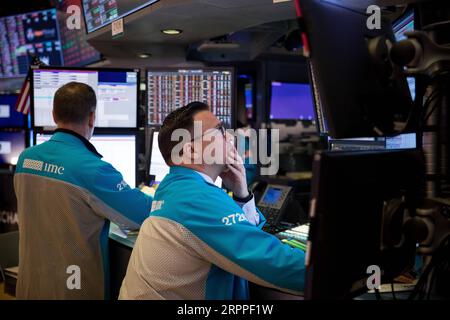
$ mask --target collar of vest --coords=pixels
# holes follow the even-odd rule
[[[98,157],[101,158],[103,157],[96,149],[87,139],[75,132],[71,130],[65,129],[56,129],[50,140],[55,141],[57,141],[65,143],[80,144],[80,143],[85,146],[88,150]]]

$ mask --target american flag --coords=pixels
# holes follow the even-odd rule
[[[16,105],[15,107],[17,111],[22,113],[24,114],[28,114],[30,109],[30,85],[32,72],[30,67],[28,71],[27,75],[20,91],[18,101],[17,99]],[[36,56],[34,57],[33,57],[31,65],[34,66],[41,66],[46,65]]]

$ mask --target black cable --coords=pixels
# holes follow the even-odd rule
[[[436,95],[433,99],[433,100],[438,97],[439,97],[439,100],[435,103],[430,111],[424,118],[423,123],[426,124],[426,123],[429,118],[433,113],[435,110],[437,106],[439,106],[442,101],[443,97],[443,95]],[[430,102],[431,104],[431,101]]]
[[[381,296],[378,288],[375,288],[375,290],[374,288],[375,294],[377,301],[383,300]]]
[[[422,110],[422,115],[424,119],[426,114],[427,109],[433,100],[438,97],[439,91],[439,89],[434,89],[431,94],[427,97],[427,99],[423,105]]]
[[[408,300],[414,300],[419,293],[419,299],[423,299],[425,295],[423,291],[424,287],[426,284],[429,276],[431,272],[434,268],[447,258],[448,259],[449,257],[445,255],[447,250],[450,248],[450,234],[442,241],[438,248],[433,255],[430,262],[425,269],[419,279],[413,291],[408,298]]]
[[[392,279],[391,284],[391,289],[393,300],[397,300],[394,287],[394,282]]]

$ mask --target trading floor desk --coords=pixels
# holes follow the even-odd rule
[[[111,294],[110,296],[112,300],[117,299],[122,281],[124,279],[129,259],[137,237],[137,235],[126,236],[118,227],[111,223],[111,226],[109,236],[110,240],[109,242],[110,260]],[[257,300],[268,300],[272,299],[277,300],[303,300],[303,297],[289,294],[250,283],[250,298]]]

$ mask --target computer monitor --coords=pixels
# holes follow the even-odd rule
[[[315,118],[314,104],[310,85],[305,83],[296,83],[272,82],[271,87],[270,118],[270,120],[304,120],[313,121]]]
[[[101,69],[81,68],[77,69],[65,68],[42,67],[32,70],[32,90],[31,103],[32,125],[36,127],[56,127],[52,117],[53,101],[55,91],[65,84],[72,81],[81,82],[90,85],[96,93],[97,98],[96,121],[95,125],[99,128],[137,128],[138,105],[139,71],[131,69]]]
[[[151,146],[150,169],[149,171],[151,176],[154,176],[154,184],[160,184],[166,175],[169,174],[170,168],[166,163],[159,149],[158,138],[159,133],[155,131],[153,133]],[[215,185],[221,188],[222,186],[222,180],[219,176],[215,181]]]
[[[417,148],[417,135],[414,133],[408,133],[406,134],[402,134],[397,136],[376,138],[372,137],[361,138],[339,139],[329,139],[330,150],[339,151],[349,151],[356,150],[360,151],[367,150],[390,150],[413,149]]]
[[[310,230],[306,265],[307,269],[305,297],[309,299],[342,299],[351,298],[367,290],[367,278],[373,274],[367,272],[368,266],[379,266],[382,274],[381,280],[392,280],[407,268],[414,264],[416,244],[406,241],[397,247],[388,239],[402,239],[403,210],[400,215],[388,215],[387,205],[395,209],[395,202],[405,198],[405,209],[417,208],[424,197],[424,161],[422,151],[416,150],[388,151],[335,152],[327,151],[316,154],[314,158],[310,217]]]
[[[155,69],[147,70],[148,123],[150,125],[154,125],[158,126],[162,124],[166,116],[172,111],[194,101],[200,101],[204,102],[210,106],[213,113],[230,129],[233,125],[233,113],[235,94],[235,82],[233,69],[229,68],[182,68],[178,69]]]
[[[19,157],[21,153],[26,147],[26,136],[25,131],[0,131],[0,166],[16,165]]]
[[[88,0],[83,0],[82,4],[83,4],[84,17],[86,25],[86,29],[88,33],[92,32],[109,24],[116,20],[124,17],[158,1],[158,0],[103,0],[94,1]]]
[[[403,40],[407,38],[405,34],[406,32],[410,32],[415,30],[415,25],[414,12],[413,10],[409,10],[393,23],[393,29],[395,38],[397,42]],[[407,77],[408,86],[413,100],[415,99],[415,88],[416,82],[414,77]]]
[[[15,110],[15,106],[19,95],[11,94],[0,94],[0,127],[6,127],[10,128],[17,127],[24,127],[25,123],[25,116],[21,113],[20,113]]]
[[[136,144],[136,134],[103,134],[95,133],[90,141],[96,149],[103,157],[102,159],[110,164],[123,175],[124,181],[133,188],[137,185],[136,176],[137,161]],[[47,133],[36,133],[35,140],[35,145],[38,145],[50,139],[53,134]]]
[[[1,37],[0,58],[0,77],[16,77],[26,75],[31,61],[31,56],[37,56],[44,64],[58,66],[63,65],[62,49],[59,34],[56,10],[54,9],[38,11],[0,18],[0,33]]]
[[[339,138],[387,136],[403,133],[413,105],[406,80],[400,70],[384,58],[388,52],[388,42],[395,42],[390,22],[382,17],[380,28],[371,30],[367,26],[367,20],[369,16],[365,11],[346,7],[335,2],[311,0],[299,0],[303,14],[305,31],[310,45],[310,70],[312,82],[314,86],[315,102],[319,104],[323,114],[321,118],[326,121],[326,129],[333,138]]]
[[[62,46],[62,52],[64,60],[64,66],[72,66],[80,67],[99,61],[101,58],[101,54],[86,41],[86,28],[83,19],[80,19],[80,29],[73,29],[67,22],[74,18],[73,13],[67,9],[71,6],[76,6],[81,9],[82,4],[82,0],[54,0],[53,2],[56,7]]]

